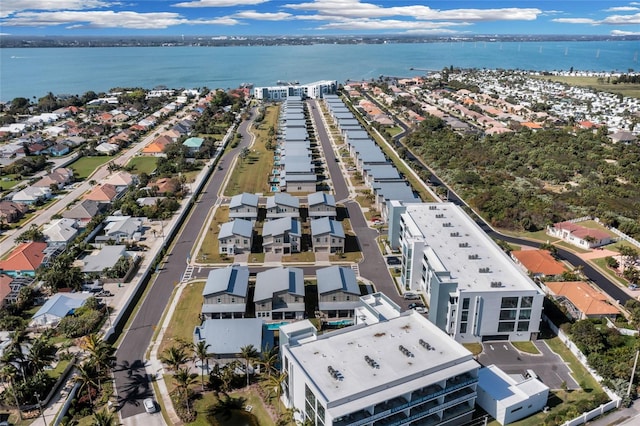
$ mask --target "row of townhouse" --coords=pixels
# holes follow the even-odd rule
[[[398,200],[408,202],[415,202],[419,200],[410,185],[387,158],[380,148],[371,138],[368,132],[364,130],[353,114],[337,95],[325,96],[325,103],[330,114],[341,132],[350,155],[354,160],[356,169],[362,176],[365,183],[371,190],[374,196],[374,207],[380,212],[383,220],[387,219],[388,204],[389,200]]]
[[[296,218],[300,218],[306,208],[306,216],[311,219],[326,217],[333,219],[337,218],[335,197],[331,194],[320,192],[314,192],[305,197],[296,197],[286,193],[277,193],[272,196],[266,197],[263,202],[260,202],[260,198],[257,194],[244,193],[233,196],[229,203],[229,218],[233,220],[236,219],[242,219],[255,222],[264,214],[264,220],[272,220],[285,217]]]

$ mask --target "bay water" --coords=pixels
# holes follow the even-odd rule
[[[464,42],[402,44],[398,43],[345,45],[339,44],[322,44],[302,46],[179,47],[40,48],[0,48],[0,101],[9,101],[15,97],[38,98],[50,92],[57,94],[81,94],[87,91],[104,92],[117,87],[141,87],[149,89],[159,86],[174,88],[234,88],[244,83],[251,83],[257,86],[273,86],[279,81],[298,81],[303,84],[319,80],[337,80],[340,84],[350,80],[368,80],[384,76],[410,77],[446,67],[537,70],[556,70],[613,71],[626,72],[630,69],[638,70],[638,53],[640,46],[637,41],[611,41],[479,42],[468,41]]]

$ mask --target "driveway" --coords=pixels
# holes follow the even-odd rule
[[[483,351],[478,357],[478,361],[484,366],[495,364],[504,371],[509,374],[525,374],[527,369],[531,369],[538,375],[539,379],[551,389],[561,389],[564,381],[568,389],[580,389],[579,385],[571,375],[571,371],[562,359],[547,346],[546,342],[542,340],[532,341],[541,354],[530,354],[519,351],[507,341],[487,342],[483,343]]]

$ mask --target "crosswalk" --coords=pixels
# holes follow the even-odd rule
[[[182,283],[189,281],[192,277],[194,270],[194,266],[192,265],[187,265],[187,266],[181,280]]]

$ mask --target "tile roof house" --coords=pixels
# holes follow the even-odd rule
[[[92,297],[92,294],[76,293],[56,293],[31,317],[30,327],[55,327],[62,319],[68,315],[73,314],[74,310],[83,306],[88,298]]]
[[[78,232],[76,219],[62,218],[50,222],[42,231],[49,245],[65,245],[75,238]]]
[[[318,294],[318,307],[322,314],[323,321],[333,318],[352,318],[356,307],[360,305],[360,290],[356,278],[355,272],[350,267],[333,266],[316,270]]]
[[[107,204],[94,200],[85,199],[64,211],[61,215],[65,218],[76,219],[79,225],[83,227],[95,216],[103,212]]]
[[[254,298],[256,317],[260,319],[273,320],[280,320],[287,319],[298,320],[304,318],[305,308],[304,298],[305,294],[303,270],[299,268],[292,268],[279,267],[257,273],[256,280]]]
[[[0,203],[0,220],[7,223],[11,223],[19,221],[29,210],[29,206],[25,204],[6,200],[2,200]]]
[[[45,255],[44,252],[47,247],[47,244],[43,242],[27,242],[21,244],[11,252],[7,259],[0,261],[0,269],[3,273],[13,277],[23,275],[34,276],[35,272],[45,259]]]
[[[265,253],[288,254],[300,251],[301,237],[301,225],[298,219],[287,217],[273,220],[264,223],[262,232],[263,242],[262,246]]]
[[[36,182],[31,186],[38,187],[42,187],[49,188],[53,185],[56,185],[58,189],[62,189],[66,185],[72,182],[74,178],[74,173],[72,169],[68,168],[61,167],[56,169]]]
[[[259,198],[257,194],[243,193],[232,197],[229,204],[229,219],[243,219],[251,221],[256,221],[258,218],[258,204]]]
[[[103,181],[103,183],[110,184],[114,186],[118,192],[128,188],[130,186],[136,184],[137,180],[135,176],[128,172],[121,170],[111,175]]]
[[[580,281],[576,282],[545,282],[544,284],[550,292],[556,296],[566,298],[560,302],[567,307],[570,315],[576,319],[597,318],[607,317],[614,320],[620,313],[619,309],[609,303],[606,296],[592,287],[587,283]]]
[[[567,221],[553,224],[547,228],[547,234],[560,239],[583,249],[590,249],[611,243],[612,239],[611,235],[606,231],[584,227],[573,222]]]
[[[342,223],[328,218],[328,217],[312,220],[310,224],[311,230],[311,241],[314,252],[330,252],[328,253],[344,252],[345,235]]]
[[[202,293],[204,299],[202,309],[202,313],[205,318],[216,319],[244,318],[245,314],[249,283],[249,270],[247,266],[233,265],[225,268],[221,268],[210,271]]]
[[[321,192],[316,192],[308,195],[308,217],[312,219],[323,217],[327,217],[331,219],[335,219],[337,215],[336,210],[336,204],[334,195]]]
[[[12,277],[4,274],[0,274],[0,307],[17,302],[19,297],[20,291],[23,287],[31,285],[35,279],[27,276],[16,277]]]
[[[244,219],[237,219],[232,221],[223,223],[218,234],[219,253],[231,255],[238,254],[245,252],[250,252],[252,246],[253,228],[252,222]]]
[[[4,274],[0,274],[0,307],[3,307],[10,303],[7,300],[7,299],[12,290],[11,285],[13,278],[9,276]]]
[[[267,197],[266,202],[266,218],[269,220],[286,217],[295,218],[300,217],[299,208],[300,206],[298,198],[286,193],[277,193],[273,196]]]
[[[536,249],[534,250],[515,250],[511,252],[511,256],[517,264],[521,266],[525,271],[529,273],[534,277],[543,278],[547,276],[551,276],[560,275],[568,269],[551,255],[549,251],[545,250]]]
[[[148,186],[152,188],[157,187],[157,194],[172,194],[178,192],[181,188],[181,184],[179,179],[175,177],[168,178],[168,177],[161,178],[155,179],[149,182]]]
[[[12,197],[12,201],[17,203],[21,203],[29,205],[35,204],[47,200],[51,197],[51,192],[50,188],[46,187],[40,187],[28,186],[23,189],[15,193]]]
[[[166,156],[164,153],[165,148],[170,144],[173,143],[173,139],[167,135],[162,135],[155,139],[143,148],[142,154],[156,156]]]
[[[91,191],[84,196],[83,199],[109,203],[113,201],[117,198],[119,194],[115,186],[110,184],[105,183],[96,187]]]

